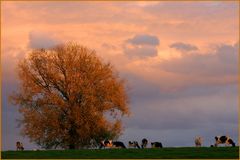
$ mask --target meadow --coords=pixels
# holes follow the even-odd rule
[[[239,147],[198,147],[200,148],[192,147],[176,147],[176,148],[146,149],[92,149],[70,150],[51,150],[29,151],[2,151],[2,159],[161,159],[218,159],[239,159]]]

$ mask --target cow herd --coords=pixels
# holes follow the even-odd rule
[[[216,136],[215,139],[215,144],[210,146],[210,147],[214,147],[214,146],[216,147],[220,144],[225,144],[225,146],[232,145],[230,146],[235,147],[235,144],[233,140],[228,136]],[[195,146],[197,147],[201,147],[203,142],[203,138],[198,136],[198,137],[195,138]]]
[[[104,147],[113,148],[126,148],[126,147],[123,142],[117,141],[107,140],[102,141],[100,142],[100,146],[99,149],[106,148]],[[138,149],[142,148],[146,148],[148,143],[148,141],[145,137],[143,140],[142,138],[141,148],[137,141],[129,141],[128,144],[128,148],[138,148]],[[163,147],[161,142],[151,142],[151,147],[154,148],[161,148]]]
[[[102,141],[101,141],[99,145],[99,149],[108,148],[126,148],[126,147],[123,142],[120,141],[104,140]],[[216,136],[215,139],[215,144],[210,146],[212,147],[216,147],[220,144],[225,144],[225,146],[232,145],[230,146],[234,147],[236,146],[233,140],[228,136]],[[128,148],[136,148],[140,149],[140,148],[147,148],[148,142],[149,141],[145,138],[143,138],[141,143],[141,147],[140,146],[137,141],[129,141],[128,144]],[[196,137],[194,142],[196,147],[201,147],[203,143],[203,138],[198,136],[199,137]],[[163,146],[161,142],[151,142],[151,148],[163,148]],[[16,149],[19,150],[24,150],[23,144],[22,143],[18,141],[17,143],[16,141]]]
[[[215,139],[215,144],[210,146],[212,147],[216,147],[220,144],[225,144],[225,146],[232,145],[230,146],[234,147],[236,146],[233,140],[228,136],[216,136]],[[110,148],[126,148],[126,147],[123,142],[118,141],[106,140],[105,141],[101,141],[100,149],[103,148],[107,147]],[[142,138],[141,148],[137,141],[129,141],[128,144],[128,148],[138,148],[138,149],[142,148],[146,148],[148,143],[148,141],[145,137],[143,140]],[[201,147],[203,142],[203,138],[199,136],[198,135],[195,139],[195,146],[197,147]],[[163,146],[161,142],[151,142],[151,148],[163,148]]]

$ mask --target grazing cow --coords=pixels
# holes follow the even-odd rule
[[[235,147],[235,144],[232,139],[228,136],[216,136],[215,139],[215,145],[217,148],[218,144],[232,145],[232,147]]]
[[[23,144],[21,142],[17,141],[16,144],[17,151],[18,150],[24,150]]]
[[[146,148],[147,144],[148,144],[148,140],[144,138],[143,140],[142,138],[142,145],[141,146],[142,148]]]
[[[161,142],[152,142],[151,145],[152,148],[163,148],[163,147]]]
[[[118,141],[106,140],[105,141],[101,141],[99,149],[100,148],[101,149],[102,147],[106,148],[104,147],[115,148],[126,148],[123,142]]]
[[[126,148],[123,142],[117,141],[113,141],[112,144],[113,147],[116,148]]]
[[[196,137],[195,140],[195,146],[197,147],[201,147],[202,145],[203,140],[202,137]]]
[[[137,141],[132,141],[134,142],[129,141],[129,147],[137,148],[141,148],[140,147]]]

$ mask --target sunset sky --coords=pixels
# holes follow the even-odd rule
[[[202,136],[204,140],[203,145],[208,146],[214,143],[214,137],[218,135],[230,135],[234,141],[238,142],[238,94],[237,85],[238,81],[239,23],[239,8],[237,2],[157,2],[76,2],[31,2],[3,1],[1,5],[1,31],[2,97],[2,150],[15,150],[15,141],[23,141],[26,150],[36,148],[34,144],[30,142],[27,137],[21,137],[16,121],[20,116],[16,107],[8,103],[8,96],[18,87],[18,79],[16,75],[16,66],[19,60],[23,59],[32,48],[47,48],[63,42],[74,41],[95,50],[100,57],[106,62],[111,62],[122,77],[128,81],[131,117],[123,119],[125,130],[119,140],[126,143],[131,140],[136,140],[140,142],[142,138],[146,138],[150,141],[160,141],[165,146],[194,146],[194,136]]]

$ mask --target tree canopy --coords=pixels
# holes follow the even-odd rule
[[[124,115],[129,115],[128,100],[125,84],[125,80],[121,79],[110,63],[105,63],[96,55],[95,51],[74,43],[67,43],[48,49],[38,49],[32,50],[28,56],[23,60],[19,62],[18,69],[18,73],[20,81],[20,86],[18,91],[11,95],[11,102],[19,107],[19,112],[24,116],[20,121],[22,128],[22,133],[30,138],[30,140],[45,148],[59,147],[73,149],[81,148],[89,145],[91,140],[98,141],[105,138],[117,138],[121,133],[122,129],[121,120]]]

